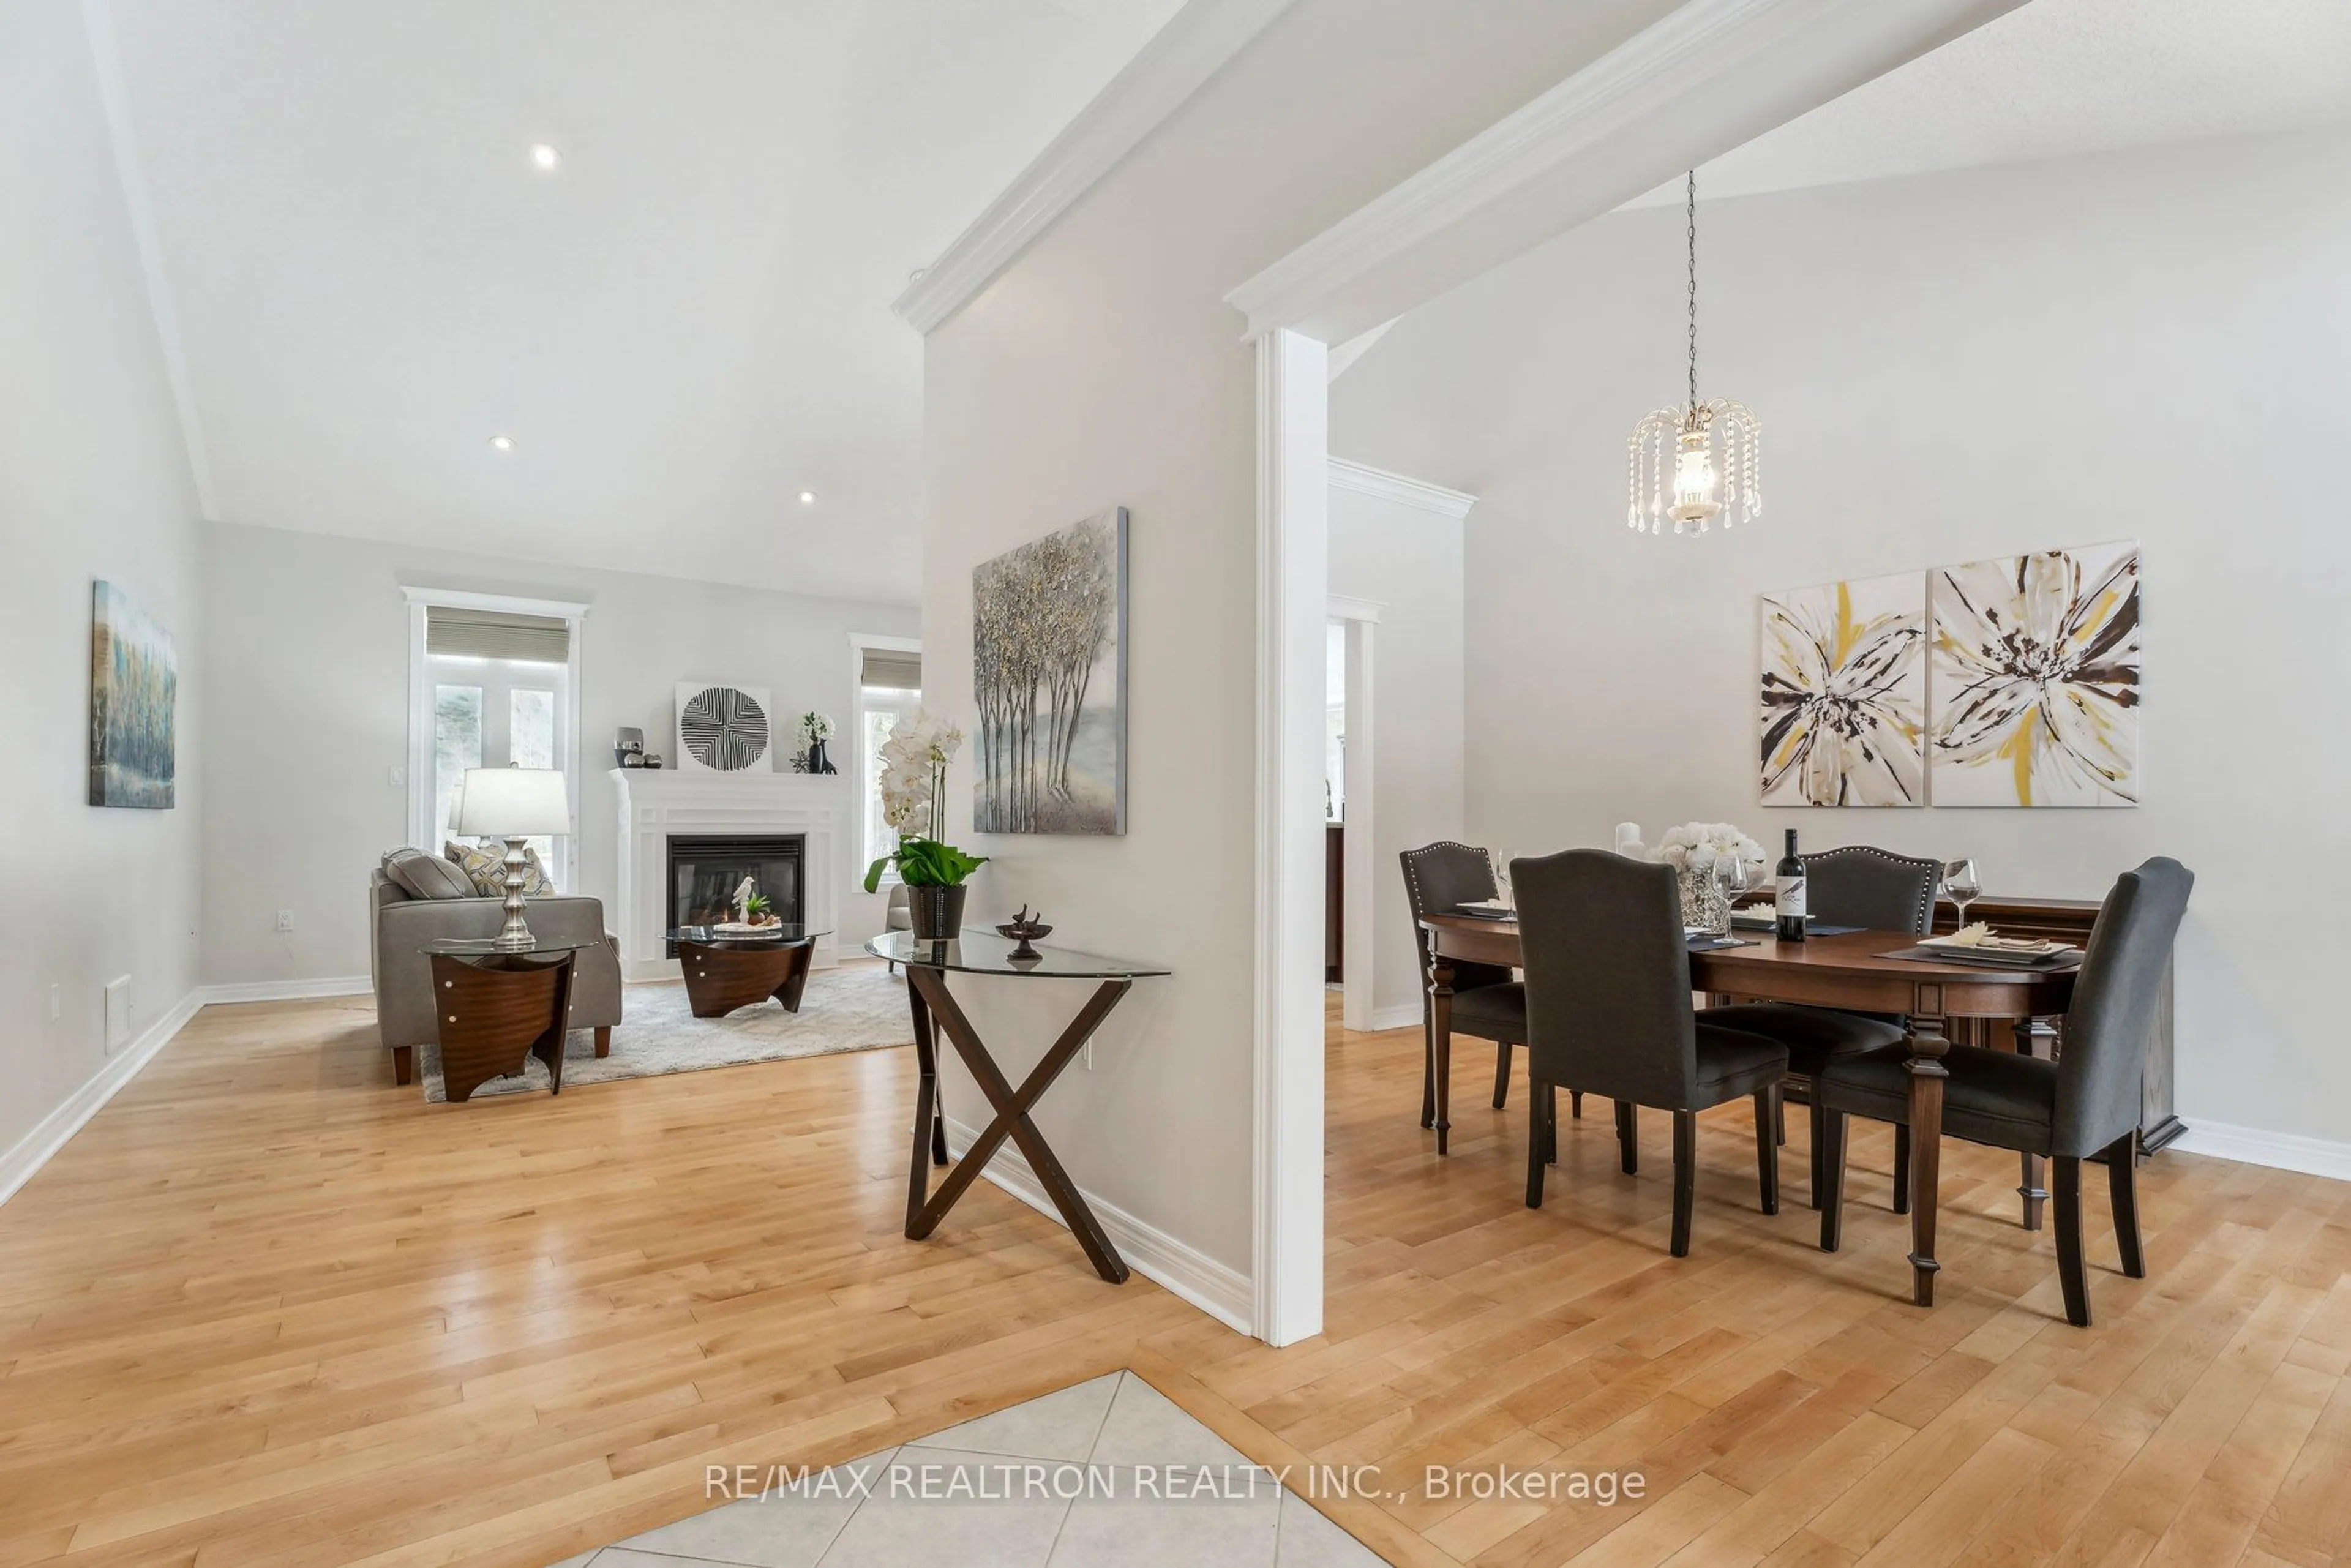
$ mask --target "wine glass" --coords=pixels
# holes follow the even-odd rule
[[[1505,909],[1515,909],[1510,873],[1512,852],[1499,846],[1489,849],[1489,853],[1496,886],[1496,899]]]
[[[1981,886],[1976,864],[1971,858],[1948,862],[1943,868],[1943,892],[1958,906],[1958,925],[1963,929],[1968,923],[1967,911],[1970,904],[1980,895]]]
[[[1750,869],[1743,856],[1734,852],[1719,853],[1712,867],[1712,880],[1719,897],[1719,927],[1710,926],[1716,935],[1728,936],[1731,929],[1730,915],[1732,907],[1752,884]]]

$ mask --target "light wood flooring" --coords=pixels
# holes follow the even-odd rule
[[[1327,1333],[1279,1352],[1230,1333],[1145,1280],[1102,1285],[1061,1228],[983,1183],[926,1244],[900,1238],[911,1053],[882,1051],[434,1107],[393,1087],[364,1002],[211,1008],[0,1214],[0,1564],[542,1564],[701,1511],[705,1464],[837,1462],[1124,1365],[1262,1463],[1375,1465],[1404,1499],[1322,1506],[1391,1561],[1418,1563],[2335,1563],[2351,1548],[2351,1185],[2167,1153],[2141,1176],[2152,1277],[2120,1277],[2101,1195],[2091,1196],[2093,1330],[2063,1323],[2049,1239],[2017,1228],[2011,1159],[1947,1145],[1938,1308],[1908,1304],[1905,1224],[1886,1207],[1888,1137],[1856,1129],[1844,1252],[1817,1253],[1796,1117],[1780,1217],[1757,1212],[1750,1123],[1736,1110],[1705,1117],[1692,1256],[1668,1259],[1666,1120],[1651,1115],[1638,1178],[1617,1176],[1606,1103],[1562,1126],[1549,1207],[1522,1207],[1523,1078],[1504,1112],[1490,1111],[1491,1053],[1458,1052],[1451,1159],[1417,1128],[1418,1034],[1331,1037]],[[1414,1485],[1426,1465],[1642,1472],[1641,1504],[1430,1501]]]

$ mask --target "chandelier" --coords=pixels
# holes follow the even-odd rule
[[[1688,375],[1687,404],[1657,409],[1642,418],[1628,441],[1629,528],[1658,535],[1670,517],[1675,533],[1707,532],[1718,516],[1726,528],[1761,516],[1761,423],[1745,404],[1729,399],[1700,402],[1698,393],[1698,342],[1695,170],[1687,175],[1687,194],[1688,257]]]

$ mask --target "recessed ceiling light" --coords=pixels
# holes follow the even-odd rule
[[[515,443],[512,437],[502,433],[489,438],[489,445],[494,449],[502,453],[510,451],[514,448]]]
[[[812,506],[817,498],[814,492],[803,489],[799,496],[799,502],[804,506]]]
[[[543,172],[553,172],[559,164],[562,159],[559,150],[550,144],[543,142],[533,144],[529,150],[529,157],[534,166]]]

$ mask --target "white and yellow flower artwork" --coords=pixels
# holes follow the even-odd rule
[[[1933,704],[1928,742],[1931,785],[1938,806],[2044,807],[2125,807],[2138,804],[2140,668],[2139,549],[2127,542],[1988,559],[1937,570],[1931,575]]]
[[[1923,571],[1814,586],[1761,596],[1759,708],[1761,804],[1775,806],[1917,806],[1924,803],[1926,584]]]

